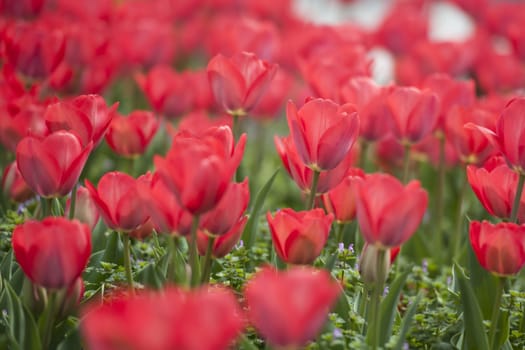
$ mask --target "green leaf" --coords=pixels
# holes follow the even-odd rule
[[[12,277],[13,256],[13,251],[12,249],[6,254],[5,255],[0,263],[0,275],[4,277],[6,280],[10,280]]]
[[[164,284],[166,280],[162,272],[158,267],[153,264],[149,264],[141,270],[135,275],[138,281],[145,285],[155,289],[161,289]]]
[[[417,307],[422,298],[422,293],[420,292],[410,306],[407,311],[403,319],[396,343],[393,349],[402,350],[407,335],[411,325],[413,319],[417,310]]]
[[[24,349],[39,350],[43,348],[40,342],[40,335],[35,321],[32,315],[23,304],[17,294],[6,280],[3,280],[4,296],[6,300],[9,337],[14,348]]]
[[[123,243],[121,242],[119,233],[115,231],[109,232],[109,237],[107,237],[106,246],[103,257],[102,256],[102,261],[113,263],[120,265],[123,265],[123,261],[124,251]]]
[[[488,350],[489,348],[487,336],[483,323],[483,319],[479,305],[470,283],[463,270],[458,265],[454,265],[453,269],[453,273],[456,279],[460,292],[461,302],[463,309],[464,340],[463,347],[465,349],[482,350]]]
[[[256,236],[257,224],[259,215],[265,200],[273,183],[275,178],[279,172],[280,169],[277,169],[266,183],[257,194],[255,199],[254,204],[243,232],[242,237],[246,249],[250,249],[253,245],[255,241]]]
[[[473,289],[474,294],[477,298],[482,315],[484,320],[491,320],[493,304],[496,297],[496,288],[494,288],[498,283],[498,278],[485,270],[479,263],[469,243],[468,253],[470,278],[470,283]]]
[[[327,258],[324,265],[324,269],[328,270],[330,272],[332,271],[336,264],[339,253],[336,251]]]
[[[495,342],[494,344],[496,349],[501,349],[505,342],[507,342],[509,337],[510,323],[509,316],[509,312],[505,310],[500,313],[498,328],[498,329],[495,335]]]
[[[395,279],[391,285],[388,294],[381,303],[380,310],[380,327],[381,331],[380,338],[380,344],[385,344],[392,335],[392,330],[395,316],[397,311],[398,299],[404,285],[409,274],[409,271],[405,271],[405,272]]]

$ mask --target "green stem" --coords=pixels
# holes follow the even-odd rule
[[[343,236],[345,227],[345,223],[341,222],[336,222],[336,243],[340,243],[343,242]]]
[[[523,190],[525,179],[525,174],[519,173],[519,178],[516,190],[516,194],[515,196],[511,214],[511,219],[510,217],[511,222],[517,222],[519,209],[520,205],[520,201]]]
[[[193,287],[197,286],[200,280],[199,275],[200,271],[198,254],[197,249],[197,233],[200,217],[199,215],[194,215],[193,217],[191,231],[190,236],[189,255],[189,259],[191,270],[191,279],[190,286]]]
[[[402,179],[404,184],[408,183],[410,176],[410,168],[411,148],[411,144],[407,142],[403,143],[404,147],[403,169],[403,177]]]
[[[130,239],[129,235],[125,234],[126,233],[121,233],[123,239],[124,249],[124,264],[126,279],[130,290],[132,295],[135,293],[132,273],[130,256],[131,254]]]
[[[40,197],[41,211],[40,215],[41,213],[40,219],[42,219],[49,216],[50,215],[50,211],[51,199],[43,197]]]
[[[235,141],[237,141],[240,135],[239,136],[240,130],[240,124],[239,115],[235,113],[233,114],[232,115],[232,131],[234,138]]]
[[[320,171],[318,170],[313,170],[313,176],[312,183],[308,200],[306,208],[308,210],[310,210],[314,208],[316,193],[317,195],[317,188],[320,175]]]
[[[499,323],[500,309],[502,298],[505,281],[505,277],[499,277],[497,282],[495,298],[494,302],[493,307],[491,322],[491,326],[489,334],[489,339],[490,349],[495,349],[495,345],[496,335]]]
[[[451,240],[452,240],[453,244],[451,251],[453,255],[451,260],[458,259],[460,254],[463,241],[463,201],[464,201],[468,186],[468,182],[466,176],[464,176],[462,181],[462,185],[459,196],[457,209],[456,216],[456,225],[454,235]]]
[[[176,256],[176,245],[175,241],[177,236],[171,235],[167,237],[168,243],[168,260],[167,273],[166,278],[168,282],[173,282],[175,278]]]
[[[380,249],[377,254],[376,261],[377,280],[373,288],[370,306],[369,320],[367,334],[367,343],[370,344],[373,350],[378,349],[380,345],[380,305],[386,273],[384,261],[386,250]]]
[[[59,292],[53,291],[48,290],[49,295],[46,306],[44,311],[40,317],[38,324],[41,337],[42,347],[44,349],[48,349],[50,345],[52,339],[53,329],[54,328],[57,314],[57,301]]]
[[[204,263],[202,267],[202,275],[201,284],[206,284],[209,282],[213,260],[212,258],[213,246],[216,239],[215,235],[208,238],[208,241],[206,253],[206,254],[204,258]]]
[[[69,213],[69,219],[72,220],[75,216],[76,204],[77,190],[78,184],[75,184],[72,190],[71,195]]]
[[[59,199],[55,197],[56,198],[52,198],[51,203],[51,214],[54,216],[63,216],[63,211],[62,206]]]

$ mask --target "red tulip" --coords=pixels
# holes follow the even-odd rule
[[[146,111],[134,111],[127,117],[118,115],[112,120],[105,137],[107,143],[113,151],[122,156],[133,157],[144,153],[154,136],[158,128],[159,123],[153,113]]]
[[[346,176],[338,185],[322,196],[323,202],[327,212],[334,214],[336,220],[342,223],[351,221],[355,218],[356,212],[356,207],[357,179],[363,178],[365,174],[363,170],[357,168],[351,168],[348,172]]]
[[[82,186],[78,186],[76,193],[76,197],[74,217],[76,219],[83,223],[87,224],[90,229],[93,230],[98,222],[100,217],[98,209],[88,189]],[[70,209],[70,199],[67,199],[66,205],[65,216],[69,215]]]
[[[203,215],[200,221],[200,228],[209,234],[214,235],[222,235],[231,230],[231,228],[241,220],[248,206],[250,196],[247,178],[241,183],[232,183],[229,185],[222,198],[214,208]]]
[[[83,224],[76,220],[70,221],[62,217],[49,217],[40,222],[32,220],[28,221],[16,227],[13,232],[12,239],[13,250],[17,260],[25,274],[35,283],[47,288],[59,289],[71,286],[80,276],[86,266],[91,253],[91,233],[87,225]]]
[[[276,212],[273,218],[269,212],[267,214],[267,219],[276,253],[284,262],[292,264],[311,264],[319,256],[327,241],[333,219],[333,214],[326,215],[322,209],[315,209],[307,211],[296,212],[289,208],[285,208]]]
[[[355,105],[359,116],[360,131],[359,136],[371,142],[386,138],[390,135],[393,127],[393,118],[386,102],[386,98],[390,90],[390,87],[382,87],[376,84],[373,79],[366,77],[357,77],[347,81],[339,90],[340,98],[343,103],[350,103]]]
[[[525,263],[525,227],[512,223],[506,223],[492,224],[486,221],[481,222],[473,221],[470,224],[469,234],[473,250],[481,266],[490,272],[495,274],[504,276],[517,274],[521,269]]]
[[[1,181],[1,187],[2,191],[6,197],[11,199],[16,202],[23,202],[33,197],[34,195],[33,191],[27,185],[17,167],[16,162],[13,162],[5,168]]]
[[[243,216],[231,227],[229,231],[221,235],[216,237],[212,247],[212,256],[216,258],[221,258],[228,254],[234,247],[239,241],[243,232],[245,225],[247,221],[247,217]],[[204,256],[206,253],[208,245],[210,239],[210,235],[205,231],[199,230],[197,236],[197,245],[198,251],[201,256]]]
[[[118,103],[108,108],[103,98],[97,95],[81,95],[70,101],[62,101],[48,105],[44,116],[46,125],[50,131],[66,130],[74,132],[81,140],[84,145],[92,141],[94,145],[98,144],[103,136],[112,119]]]
[[[394,124],[393,133],[397,140],[403,142],[416,143],[433,132],[438,120],[439,102],[438,96],[428,90],[422,90],[412,87],[394,87],[386,99],[394,120]]]
[[[137,350],[161,350],[174,349],[197,350],[225,350],[231,348],[232,343],[242,330],[243,322],[240,309],[232,292],[222,288],[205,288],[188,290],[169,288],[159,292],[147,291],[135,297],[120,297],[100,306],[92,306],[84,312],[85,316],[81,325],[81,331],[89,349],[112,350],[118,343],[118,348],[123,348]],[[207,330],[204,338],[202,331]]]
[[[246,135],[241,136],[237,145],[235,145],[231,129],[226,126],[209,129],[207,133],[199,137],[182,132],[174,138],[172,147],[165,158],[155,157],[154,161],[159,175],[168,187],[177,197],[181,205],[192,214],[201,214],[214,208],[223,196],[242,158],[246,141]]]
[[[262,336],[274,347],[281,347],[298,348],[304,346],[309,341],[313,340],[327,319],[328,313],[341,291],[341,287],[333,280],[327,271],[303,267],[294,267],[282,272],[266,267],[255,275],[247,284],[244,293],[248,307],[248,315],[251,322]]]
[[[169,66],[159,65],[152,68],[147,75],[137,75],[135,78],[139,86],[146,96],[149,103],[156,112],[162,115],[170,118],[179,117],[196,109],[208,108],[213,103],[210,88],[205,71],[189,71],[177,72]],[[192,85],[192,89],[187,88]]]
[[[503,219],[510,218],[518,181],[518,174],[508,167],[503,157],[497,156],[488,160],[482,167],[467,166],[467,174],[468,180],[472,188],[478,199],[486,210],[492,215]],[[525,191],[520,198],[520,207],[518,211],[518,221],[521,223],[525,222]]]
[[[78,179],[92,148],[91,142],[84,146],[76,135],[66,131],[57,131],[47,136],[41,140],[31,136],[26,137],[19,142],[16,152],[17,165],[23,178],[31,189],[43,197],[52,197],[63,196],[70,192]]]
[[[21,110],[16,105],[15,112],[12,113],[7,110],[1,110],[0,115],[0,142],[9,150],[16,153],[16,148],[21,139],[27,136],[42,137],[46,136],[49,132],[42,117],[44,107],[38,104],[27,101],[25,98],[22,102],[24,106]]]
[[[299,155],[306,166],[314,170],[331,170],[341,163],[352,147],[358,135],[359,129],[359,119],[354,106],[349,104],[340,106],[330,100],[320,99],[312,99],[304,104],[298,111],[293,102],[289,101],[287,107],[287,117],[291,135]]]
[[[9,23],[1,34],[4,47],[6,61],[16,68],[16,70],[29,77],[33,78],[42,79],[48,77],[58,66],[62,61],[64,57],[66,45],[65,35],[62,30],[50,26],[48,22],[40,21],[31,22],[19,21]]]
[[[302,191],[308,193],[311,189],[313,178],[313,170],[307,167],[300,158],[291,139],[291,137],[279,138],[275,135],[274,140],[279,155],[286,170]],[[355,157],[350,151],[340,164],[335,168],[331,170],[322,171],[319,177],[317,189],[318,194],[327,192],[339,184],[343,180]]]
[[[385,248],[390,248],[401,245],[411,237],[419,225],[427,208],[428,196],[425,190],[421,188],[418,181],[412,181],[405,186],[401,182],[391,175],[378,173],[365,176],[359,185],[356,210],[358,222],[365,241],[372,245],[378,245]]]
[[[136,229],[146,222],[148,215],[144,202],[139,199],[138,184],[142,182],[148,181],[147,176],[141,176],[136,180],[127,174],[115,171],[104,174],[100,180],[96,189],[87,179],[85,182],[86,187],[95,202],[106,225],[113,230],[124,231],[130,231]]]
[[[192,221],[192,215],[181,207],[176,197],[168,188],[161,179],[159,175],[155,173],[150,180],[139,183],[138,188],[141,199],[145,204],[148,213],[155,229],[158,233],[173,234],[184,236],[190,233]]]
[[[496,119],[496,115],[488,110],[477,108],[456,107],[449,112],[445,122],[445,131],[447,140],[450,140],[462,162],[469,164],[483,164],[489,157],[495,153],[494,149],[486,138],[479,131],[464,127],[466,123],[473,123],[491,129],[495,129]]]
[[[515,98],[509,102],[501,114],[497,122],[496,129],[494,131],[484,127],[470,123],[464,127],[474,128],[482,132],[493,145],[497,149],[505,156],[508,162],[512,165],[513,169],[521,173],[525,173],[525,98]]]
[[[209,80],[213,94],[218,104],[228,113],[232,115],[244,115],[252,110],[267,89],[277,70],[277,65],[266,62],[259,59],[252,53],[243,52],[228,58],[220,54],[211,59],[207,68]]]

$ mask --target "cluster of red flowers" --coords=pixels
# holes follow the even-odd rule
[[[305,211],[284,208],[266,217],[277,257],[289,265],[311,265],[323,251],[333,226],[356,220],[366,244],[361,255],[361,269],[365,283],[375,284],[376,255],[385,253],[390,265],[404,243],[415,233],[427,210],[429,196],[417,180],[411,180],[411,160],[423,158],[438,166],[467,166],[467,177],[477,197],[492,216],[515,222],[471,222],[470,241],[482,267],[498,275],[515,275],[525,263],[525,194],[521,195],[525,170],[525,100],[517,89],[525,86],[525,32],[520,29],[525,17],[524,4],[456,0],[478,23],[474,36],[463,43],[435,42],[428,40],[428,1],[396,0],[377,29],[368,31],[353,25],[317,26],[295,16],[290,1],[167,0],[135,1],[0,0],[0,145],[16,161],[3,165],[2,192],[13,201],[23,202],[37,195],[43,200],[36,217],[16,227],[11,238],[16,260],[31,282],[47,290],[70,290],[63,302],[79,301],[82,291],[81,275],[91,256],[91,231],[102,217],[105,226],[127,237],[142,239],[154,232],[188,239],[190,272],[183,274],[192,284],[206,283],[206,266],[201,272],[197,255],[222,259],[238,243],[245,227],[250,196],[248,179],[236,179],[249,135],[237,132],[239,118],[276,118],[285,110],[290,136],[274,137],[275,147],[286,171],[308,199]],[[266,266],[246,283],[242,310],[230,290],[207,286],[189,290],[169,286],[161,292],[141,291],[135,295],[130,271],[131,292],[85,309],[81,327],[88,346],[94,349],[228,349],[248,321],[275,347],[301,347],[317,335],[342,288],[325,272],[305,266],[278,272]],[[90,156],[104,140],[117,157],[132,160],[144,154],[159,130],[169,137],[166,155],[155,154],[152,170],[135,178],[134,170],[105,172],[96,182],[81,175]],[[371,77],[372,62],[367,52],[374,47],[385,47],[395,57],[395,82],[381,87]],[[64,217],[52,215],[47,205],[69,196]],[[133,109],[140,93],[147,99],[153,111]],[[107,104],[115,90],[123,90],[121,106]],[[393,176],[404,156],[403,182]],[[495,37],[509,45],[503,52],[493,42]],[[382,173],[369,173],[370,168],[381,168]]]

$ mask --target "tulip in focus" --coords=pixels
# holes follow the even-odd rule
[[[472,188],[478,199],[489,214],[499,218],[506,219],[510,218],[517,187],[519,175],[508,166],[502,156],[495,156],[486,161],[483,167],[467,166],[467,172],[468,181]],[[517,213],[517,218],[519,223],[525,222],[525,193],[522,193],[520,200],[520,206]]]
[[[274,141],[278,154],[286,171],[302,191],[308,194],[310,193],[314,175],[314,171],[303,163],[290,136],[282,138],[275,136]],[[337,167],[333,169],[320,172],[316,193],[319,194],[325,193],[332,189],[340,183],[344,179],[345,175],[355,159],[353,152],[349,152]]]
[[[361,232],[366,242],[386,249],[402,245],[413,235],[420,223],[427,208],[428,198],[426,191],[422,189],[418,181],[412,181],[405,186],[396,178],[387,174],[376,173],[368,175],[360,182],[358,191],[356,208],[357,218]]]
[[[17,165],[23,178],[31,189],[42,197],[57,197],[64,196],[70,192],[78,180],[92,148],[92,144],[90,141],[87,146],[83,146],[80,139],[74,134],[66,131],[57,131],[41,139],[30,136],[26,137],[20,141],[17,147],[16,154]]]
[[[341,291],[341,287],[335,282],[327,271],[304,267],[293,267],[286,271],[277,271],[266,266],[247,283],[244,294],[248,308],[248,316],[250,321],[261,335],[274,347],[291,348],[289,349],[301,348],[316,337],[326,320],[331,307],[335,302]]]
[[[173,349],[196,350],[223,350],[231,349],[232,344],[243,328],[243,321],[240,309],[232,292],[223,288],[211,288],[205,287],[200,289],[188,290],[169,288],[160,292],[146,291],[134,297],[120,297],[100,306],[93,305],[84,311],[85,316],[81,324],[81,332],[89,349],[114,349],[117,343],[119,349],[123,348],[137,350],[164,350]]]
[[[270,213],[267,213],[267,219],[275,249],[279,257],[285,262],[291,264],[311,264],[319,256],[327,241],[333,219],[333,214],[326,215],[322,209],[315,209],[307,211],[296,212],[288,208],[277,211],[273,218]]]
[[[100,180],[96,189],[87,179],[85,185],[96,204],[105,223],[111,229],[119,231],[129,231],[134,230],[146,222],[148,215],[144,202],[140,200],[138,189],[139,183],[147,180],[145,175],[135,179],[127,174],[115,171],[104,174]]]
[[[91,253],[91,233],[88,226],[76,220],[70,221],[62,217],[49,217],[41,221],[29,220],[13,229],[12,244],[15,256],[23,271],[33,282],[46,288],[57,289],[70,287],[80,276],[86,266]]]
[[[492,224],[486,221],[480,222],[476,221],[472,221],[470,225],[469,234],[473,250],[481,266],[490,272],[502,276],[516,275],[519,272],[525,263],[525,227],[512,223],[504,223]]]
[[[225,192],[242,158],[246,141],[245,133],[240,138],[236,146],[231,129],[225,125],[221,127],[211,128],[204,134],[200,136],[195,136],[183,131],[174,137],[172,147],[165,158],[157,156],[154,160],[157,172],[170,191],[175,194],[181,205],[192,214],[201,214],[212,209],[218,204]]]
[[[491,130],[485,127],[470,123],[465,126],[476,129],[483,133],[495,148],[501,152],[512,166],[514,170],[521,174],[525,174],[525,98],[522,97],[513,99],[509,102],[501,113],[496,125],[496,130]]]
[[[138,184],[138,188],[141,200],[145,203],[146,210],[156,231],[159,233],[184,236],[190,233],[192,221],[192,215],[179,204],[176,197],[166,186],[156,172],[148,181],[143,181]]]
[[[145,111],[135,111],[126,117],[118,115],[114,117],[110,125],[106,134],[105,139],[108,144],[113,151],[118,154],[125,157],[134,157],[143,154],[153,138],[160,124],[152,112]]]
[[[311,99],[298,110],[291,100],[287,106],[287,118],[291,136],[301,159],[305,165],[315,171],[331,170],[339,165],[350,151],[358,135],[359,129],[359,119],[354,106],[349,104],[340,106],[330,100],[320,99]]]
[[[348,172],[346,176],[338,185],[322,196],[323,202],[327,212],[333,213],[336,221],[340,223],[346,223],[354,220],[356,213],[356,205],[357,179],[361,179],[365,177],[364,171],[358,168],[351,168]]]
[[[259,59],[253,53],[241,52],[229,58],[219,54],[210,60],[207,68],[209,81],[211,86],[212,92],[218,104],[229,114],[233,116],[243,116],[250,112],[256,105],[261,97],[269,87],[270,84],[277,71],[277,65],[269,63]]]

